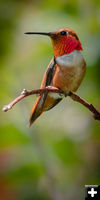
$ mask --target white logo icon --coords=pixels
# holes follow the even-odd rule
[[[97,191],[94,190],[94,188],[91,188],[91,191],[88,191],[88,194],[91,194],[91,197],[94,197],[95,194],[97,194]]]

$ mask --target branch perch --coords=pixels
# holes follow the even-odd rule
[[[55,87],[53,87],[49,86],[41,89],[33,90],[29,90],[23,89],[23,90],[20,95],[21,96],[19,96],[12,101],[12,102],[7,105],[4,106],[2,110],[5,112],[11,109],[13,106],[24,98],[31,95],[38,94],[40,95],[46,92],[50,92],[64,94],[64,92],[59,89]]]
[[[23,89],[23,90],[20,95],[21,96],[19,96],[10,103],[9,104],[4,106],[3,109],[4,113],[5,112],[11,109],[13,106],[24,98],[31,95],[38,94],[40,95],[46,92],[49,92],[58,93],[65,96],[66,98],[66,96],[70,96],[72,100],[76,101],[77,102],[78,102],[83,105],[89,110],[93,113],[93,116],[95,120],[100,120],[100,112],[96,110],[96,109],[92,104],[87,102],[83,99],[77,95],[71,92],[67,94],[65,93],[61,90],[55,87],[51,86],[47,86],[47,87],[41,89],[33,90],[29,90]]]

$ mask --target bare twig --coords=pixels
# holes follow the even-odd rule
[[[49,92],[57,93],[64,94],[63,91],[62,91],[59,89],[55,87],[49,86],[46,87],[41,89],[33,90],[29,90],[23,89],[23,90],[19,96],[7,105],[4,106],[2,110],[5,112],[11,109],[13,106],[24,98],[31,95],[38,94],[40,95],[48,91]]]
[[[74,101],[78,102],[83,105],[90,110],[93,114],[94,119],[96,120],[100,120],[100,112],[96,110],[96,109],[92,104],[87,102],[83,99],[77,95],[71,92],[70,92],[68,96],[70,96]]]
[[[49,92],[58,93],[62,95],[69,96],[75,101],[78,102],[83,105],[90,110],[93,114],[95,120],[100,120],[100,112],[96,110],[96,109],[92,104],[87,102],[83,99],[77,95],[71,92],[67,94],[66,94],[61,90],[55,87],[51,86],[47,86],[47,87],[35,90],[29,90],[23,89],[23,91],[22,91],[20,96],[19,96],[10,103],[7,105],[3,107],[3,111],[5,111],[5,112],[11,109],[13,106],[24,98],[31,95],[35,94],[39,94],[40,95],[46,92]]]

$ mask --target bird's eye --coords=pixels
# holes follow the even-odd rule
[[[63,36],[67,35],[68,32],[66,31],[62,31],[61,34]]]

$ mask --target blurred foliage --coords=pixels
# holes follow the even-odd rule
[[[100,122],[94,121],[89,111],[81,105],[71,101],[69,98],[63,100],[60,104],[50,111],[43,114],[34,124],[30,129],[27,126],[30,110],[35,101],[36,97],[32,96],[17,104],[11,111],[6,113],[0,112],[0,196],[0,200],[64,200],[84,199],[84,184],[100,184]],[[26,36],[23,32],[30,31],[51,31],[63,27],[71,27],[77,32],[84,48],[83,54],[87,63],[87,71],[84,79],[77,93],[89,102],[92,102],[100,111],[100,0],[40,0],[36,1],[32,0],[1,0],[0,3],[0,76],[0,107],[8,103],[17,96],[23,88],[32,89],[39,88],[44,72],[52,56],[52,47],[49,39],[41,36]]]

